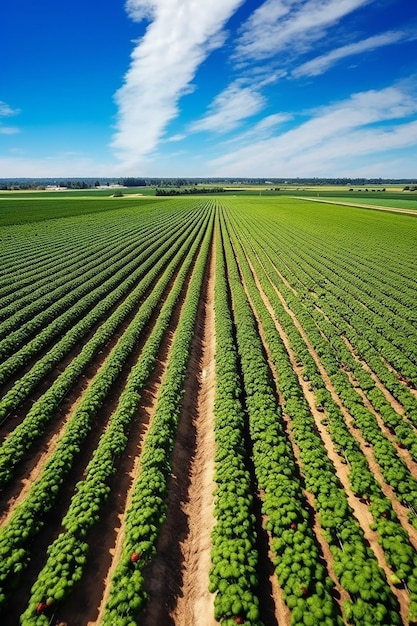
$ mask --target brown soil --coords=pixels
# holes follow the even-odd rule
[[[390,404],[395,411],[399,414],[404,417],[405,415],[405,411],[403,407],[399,401],[389,392],[382,383],[366,362],[359,358],[355,352],[354,348],[346,337],[342,337],[345,343],[352,355],[355,359],[367,372],[371,377],[374,382],[376,387],[382,392],[385,398]]]
[[[72,626],[92,625],[100,622],[108,594],[112,574],[121,554],[124,535],[124,520],[130,501],[134,481],[138,474],[141,450],[156,404],[158,392],[168,359],[169,346],[172,341],[172,332],[165,339],[154,371],[143,393],[137,415],[131,426],[128,445],[118,467],[117,474],[110,484],[111,493],[98,523],[85,540],[91,545],[90,551],[92,558],[88,560],[83,577],[82,585],[76,588],[71,597],[70,606],[64,606],[60,612],[60,618]]]
[[[174,334],[182,311],[188,280],[186,280],[181,296],[174,309],[170,326],[162,342],[157,355],[155,367],[143,391],[137,414],[130,427],[128,444],[125,453],[119,461],[117,473],[109,484],[111,489],[110,495],[99,522],[90,532],[86,539],[90,546],[91,557],[87,562],[81,583],[72,593],[70,602],[63,606],[59,613],[62,622],[75,626],[100,624],[110,589],[111,579],[120,557],[123,548],[125,517],[129,508],[135,480],[138,475],[142,446],[155,410],[159,391],[167,365]],[[157,314],[151,317],[151,326],[142,338],[131,363],[136,362],[138,356],[153,327]],[[174,277],[167,291],[172,287]]]
[[[211,533],[213,526],[214,456],[215,452],[213,407],[214,403],[214,376],[215,372],[214,355],[215,345],[213,299],[214,295],[214,255],[212,250],[201,297],[197,323],[186,380],[185,393],[173,454],[173,473],[168,488],[168,514],[160,532],[157,548],[157,555],[148,573],[148,589],[150,600],[141,622],[145,626],[156,626],[174,624],[178,626],[215,625],[213,604],[214,598],[208,591],[211,547]]]
[[[350,597],[341,587],[333,570],[332,564],[333,558],[328,544],[324,538],[322,531],[317,519],[315,500],[313,493],[303,490],[309,512],[313,531],[321,548],[321,557],[335,585],[335,596],[339,603],[340,609],[342,613],[342,603]],[[299,382],[302,383],[303,392],[309,396],[310,408],[314,408],[315,418],[322,418],[315,406],[314,395],[308,388],[308,386],[302,378],[301,368],[297,363],[286,336],[282,327],[276,319],[273,309],[262,288],[249,258],[247,258],[259,292],[272,318],[288,353],[292,365],[299,378]],[[254,307],[252,306],[253,312],[257,321],[258,327],[265,351],[268,356],[268,361],[276,386],[276,390],[280,405],[284,407],[284,401],[278,385],[279,378],[269,353],[268,344],[264,336],[263,329]],[[291,430],[291,420],[283,409],[283,418],[286,424],[286,431],[293,449],[300,476],[302,477],[302,465],[299,448],[294,441]],[[283,604],[282,598],[278,596],[275,601],[279,610],[278,619],[279,624],[288,624],[290,620],[290,614],[288,608]],[[330,438],[326,432],[327,438],[324,444],[331,460],[336,460],[340,464],[339,458],[334,451]],[[328,446],[329,442],[331,446],[330,452]],[[247,296],[250,302],[249,292]]]
[[[213,508],[215,443],[214,438],[214,416],[213,412],[215,388],[215,335],[213,302],[214,298],[214,264],[215,254],[212,250],[208,281],[203,303],[204,307],[196,336],[202,335],[202,340],[200,361],[201,365],[200,374],[197,378],[199,385],[197,393],[197,404],[195,424],[196,434],[196,452],[191,468],[189,500],[184,507],[184,512],[189,521],[189,533],[182,544],[183,561],[184,565],[182,595],[179,596],[173,615],[174,623],[180,626],[215,623],[214,616],[213,604],[214,598],[208,591],[208,575],[211,564],[211,534],[214,524]]]

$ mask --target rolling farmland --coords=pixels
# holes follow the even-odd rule
[[[274,626],[386,625],[417,624],[417,395],[416,216],[284,197],[225,197],[99,200],[0,199],[2,262],[0,281],[0,622],[5,625],[132,626],[240,624]]]

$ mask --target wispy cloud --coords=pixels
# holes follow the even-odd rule
[[[16,115],[21,112],[17,109],[14,109],[7,104],[3,101],[0,101],[0,118],[7,118]],[[20,132],[20,128],[13,126],[5,126],[0,123],[0,135],[12,135],[16,134]]]
[[[126,5],[126,10],[130,18],[134,21],[139,22],[145,19],[151,19],[153,18],[157,3],[151,0],[127,0]]]
[[[170,142],[177,142],[181,141],[186,138],[186,135],[183,133],[179,133],[168,137],[165,141]]]
[[[248,142],[258,141],[269,138],[273,132],[279,126],[292,119],[293,115],[286,113],[276,113],[265,117],[251,126],[249,130],[236,134],[222,144],[223,146],[233,144],[244,144]]]
[[[210,106],[207,114],[200,119],[190,124],[189,130],[193,132],[204,131],[213,131],[218,133],[227,132],[239,126],[242,121],[258,113],[265,106],[265,100],[256,88],[242,86],[239,81],[230,85],[216,97]]]
[[[162,136],[168,124],[178,113],[178,101],[189,86],[197,69],[209,53],[224,43],[223,26],[243,0],[213,0],[209,3],[203,3],[192,0],[128,0],[127,9],[132,17],[138,20],[146,18],[153,20],[131,55],[131,65],[126,75],[124,84],[118,91],[115,97],[118,108],[116,132],[111,143],[126,170],[138,166],[152,153]]]
[[[366,172],[365,176],[371,176],[373,171],[379,176],[396,177],[394,172],[398,172],[397,177],[415,177],[414,159],[407,158],[402,156],[408,148],[413,148],[414,154],[417,149],[417,121],[388,127],[368,128],[361,128],[333,137],[319,145],[308,148],[298,154],[291,155],[287,165],[287,171],[291,171],[293,176],[301,176],[308,172],[310,176],[324,176],[327,172],[331,172],[333,176],[355,176],[359,171]],[[402,158],[402,166],[394,168],[394,162],[396,158]],[[373,167],[374,158],[379,167]],[[400,150],[401,154],[396,153]]]
[[[338,61],[344,58],[362,53],[368,51],[372,51],[384,46],[392,44],[407,39],[404,32],[400,31],[392,31],[370,37],[358,42],[352,43],[335,49],[323,55],[317,57],[301,65],[290,74],[296,78],[304,76],[316,76],[323,73]]]
[[[408,119],[417,113],[417,101],[413,95],[398,87],[389,87],[380,91],[372,90],[355,94],[348,99],[332,105],[323,107],[312,112],[310,119],[279,135],[235,150],[213,160],[210,165],[211,171],[224,175],[273,175],[280,176],[325,175],[336,168],[335,158],[343,161],[347,156],[376,154],[380,151],[412,146],[417,147],[417,121]]]
[[[291,47],[291,51],[304,51],[310,49],[312,43],[324,36],[327,28],[336,23],[343,17],[358,8],[374,0],[266,0],[250,17],[245,24],[236,48],[235,57],[240,60],[262,60],[273,57],[276,53]]]
[[[8,105],[8,104],[3,101],[0,101],[0,117],[7,117],[11,116],[16,115],[20,112],[18,109],[14,109]]]

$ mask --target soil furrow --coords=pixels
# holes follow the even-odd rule
[[[124,537],[125,516],[129,508],[135,481],[138,475],[142,448],[155,411],[159,392],[167,366],[174,335],[181,315],[191,274],[190,272],[184,284],[180,298],[174,308],[169,328],[163,339],[156,358],[155,367],[143,392],[136,417],[129,431],[129,442],[125,453],[119,463],[117,472],[111,483],[111,493],[99,523],[90,533],[93,540],[91,550],[94,557],[88,561],[83,578],[83,584],[77,588],[72,596],[71,601],[62,611],[62,618],[69,620],[70,626],[99,624],[102,618],[109,593],[113,574],[122,552]],[[73,604],[81,607],[79,614],[74,615]]]
[[[184,565],[182,594],[178,598],[173,615],[176,626],[185,626],[202,623],[206,624],[215,623],[213,603],[214,599],[208,590],[209,572],[211,565],[211,534],[214,524],[213,508],[214,504],[214,464],[215,450],[214,427],[215,365],[215,329],[213,308],[215,276],[214,266],[215,260],[214,239],[208,264],[208,276],[204,284],[204,290],[201,302],[203,310],[198,314],[197,338],[201,336],[201,346],[196,348],[196,358],[199,354],[200,371],[196,378],[198,385],[196,391],[196,413],[195,418],[196,440],[196,452],[192,461],[190,477],[189,499],[183,510],[189,521],[189,533],[181,545],[184,557]],[[192,398],[194,386],[191,381],[190,398]],[[190,366],[194,367],[193,357]],[[186,404],[183,409],[187,411]]]
[[[342,588],[333,570],[332,565],[333,558],[329,546],[323,536],[317,517],[314,495],[303,487],[303,493],[308,509],[311,527],[320,546],[321,550],[321,559],[335,585],[335,597],[339,604],[341,612],[341,603],[349,598],[348,594]],[[279,403],[281,407],[285,406],[284,399],[279,388],[279,376],[272,361],[267,341],[263,329],[262,324],[248,292],[245,286],[246,294],[256,320],[260,337],[267,357],[269,367],[273,376],[276,391]],[[282,408],[282,417],[286,425],[285,430],[292,447],[297,465],[301,482],[304,483],[302,471],[302,465],[299,448],[295,442],[291,430],[291,420],[286,413],[284,408]],[[287,351],[294,370],[298,375],[301,368],[297,364],[293,353],[289,351],[289,344],[288,340],[279,324],[275,320],[275,324]],[[273,320],[275,316],[271,305],[263,291],[253,267],[248,257],[246,257],[254,277],[255,283],[264,303]],[[327,451],[328,441],[323,441]],[[281,615],[279,623],[283,623],[282,619],[285,615]],[[330,454],[329,457],[334,464],[334,460]],[[306,391],[303,385],[303,391]],[[290,623],[286,620],[284,623]],[[312,396],[311,392],[307,392]]]
[[[168,355],[173,335],[172,329],[165,337],[156,361],[156,366],[144,390],[137,414],[130,427],[128,446],[118,465],[117,473],[109,483],[111,491],[98,523],[90,532],[86,539],[90,546],[90,554],[81,583],[74,591],[69,602],[60,611],[60,620],[75,626],[98,624],[103,612],[108,593],[110,579],[121,553],[124,536],[124,517],[129,506],[133,483],[138,473],[141,451],[155,409],[158,393],[168,360]]]
[[[411,475],[415,478],[417,477],[417,463],[413,459],[407,449],[399,446],[396,440],[396,436],[384,422],[381,416],[374,408],[361,388],[358,386],[353,374],[347,371],[347,375],[351,384],[355,387],[356,392],[360,395],[362,401],[366,409],[373,414],[377,422],[379,428],[385,437],[395,446],[397,455],[399,456],[406,466]]]
[[[363,368],[372,378],[374,382],[376,387],[382,392],[385,398],[389,403],[394,410],[400,415],[414,428],[415,427],[408,419],[405,413],[405,410],[403,406],[391,393],[384,385],[373,371],[366,362],[363,361],[355,352],[354,348],[346,337],[342,337],[346,345],[353,357]],[[409,388],[410,392],[417,391]],[[389,371],[393,371],[391,367]]]
[[[213,250],[211,250],[201,296],[197,321],[186,379],[184,399],[173,454],[173,471],[168,486],[168,514],[159,534],[156,556],[147,573],[147,586],[150,599],[141,621],[144,626],[157,626],[163,625],[187,626],[215,624],[214,618],[213,597],[208,591],[211,547],[211,533],[214,523],[213,511],[214,437],[214,315],[212,303],[213,299],[214,279]]]

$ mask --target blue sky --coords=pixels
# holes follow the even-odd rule
[[[325,177],[370,177],[417,178],[417,0],[126,0],[73,0],[69,4],[48,0],[18,0],[2,6],[2,35],[0,41],[0,177],[140,176]]]

